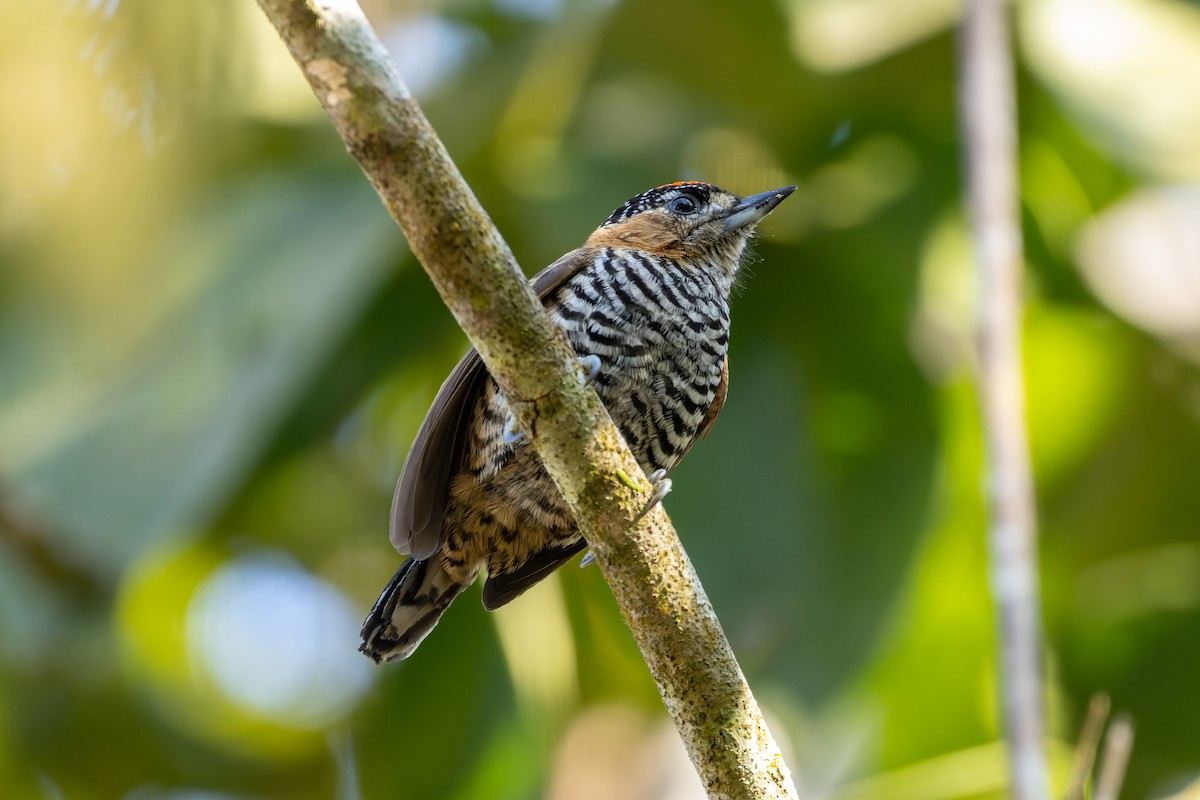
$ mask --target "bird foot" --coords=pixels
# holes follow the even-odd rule
[[[528,440],[527,436],[520,428],[519,423],[511,413],[507,416],[503,431],[503,443],[508,446],[515,446]],[[596,355],[592,354],[578,358],[579,364],[586,371],[581,384],[585,387],[590,386],[599,375],[602,365],[601,359]]]
[[[503,441],[506,446],[515,446],[527,440],[526,434],[520,429],[517,419],[511,413],[507,416],[503,431]]]
[[[654,493],[634,518],[635,525],[657,505],[662,503],[662,498],[671,493],[671,479],[667,475],[667,469],[657,469],[647,476],[650,481],[650,487],[654,488]],[[589,550],[580,561],[580,570],[591,564],[595,564],[596,556],[595,552]]]
[[[587,387],[594,383],[599,375],[602,365],[601,359],[596,354],[580,357],[579,362],[586,372],[583,382],[583,386]]]
[[[671,479],[666,477],[667,471],[663,469],[657,469],[648,476],[654,490],[653,494],[647,503],[634,519],[635,524],[643,517],[671,491],[673,485]],[[588,549],[579,563],[580,568],[584,568],[596,562],[596,556],[593,550]]]
[[[673,488],[672,480],[666,477],[667,471],[661,468],[652,472],[648,477],[654,491],[651,497],[634,520],[635,523],[652,510]]]

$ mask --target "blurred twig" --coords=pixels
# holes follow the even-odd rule
[[[89,597],[106,593],[112,588],[110,582],[71,556],[63,546],[59,538],[35,521],[33,517],[17,508],[11,499],[0,490],[0,540],[35,570],[45,580],[78,596]]]
[[[1107,694],[1099,693],[1092,697],[1089,703],[1088,711],[1077,744],[1066,796],[1066,800],[1084,800],[1087,782],[1094,766],[1100,742],[1111,707],[1111,703]]]
[[[980,281],[978,337],[981,403],[987,448],[987,483],[991,582],[997,606],[1003,710],[1012,771],[1012,794],[1019,800],[1039,800],[1048,796],[1041,662],[1040,588],[1037,565],[1036,528],[1031,471],[1025,421],[1020,328],[1021,313],[1022,237],[1019,222],[1013,72],[1004,0],[968,0],[961,38],[960,112],[965,141],[967,188]]]
[[[1094,800],[1115,800],[1119,795],[1133,743],[1133,726],[1131,718],[1126,714],[1120,714],[1114,720],[1105,738],[1104,755],[1097,778]]]
[[[695,574],[661,506],[634,524],[651,488],[592,389],[581,386],[576,358],[562,333],[553,328],[509,250],[467,186],[390,61],[386,52],[353,0],[257,0],[290,51],[353,156],[358,160],[437,288],[500,385],[574,513],[635,636],[692,759],[712,798],[796,798],[793,782]]]

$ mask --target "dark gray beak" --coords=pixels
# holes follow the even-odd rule
[[[797,189],[795,185],[789,186],[744,198],[729,211],[725,219],[724,226],[726,231],[733,231],[758,222],[773,210],[776,206]]]

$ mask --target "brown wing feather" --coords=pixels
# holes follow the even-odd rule
[[[477,352],[472,348],[460,361],[443,384],[424,420],[404,463],[392,502],[390,525],[391,542],[401,554],[410,554],[418,560],[427,559],[439,548],[450,479],[461,463],[468,417],[484,384],[487,372]],[[543,300],[563,283],[591,262],[594,248],[581,248],[567,254],[537,274],[531,281],[532,290]]]
[[[536,553],[524,564],[513,572],[490,575],[483,586],[482,599],[485,609],[493,611],[508,603],[588,547],[586,541],[582,539],[565,546],[549,546]]]
[[[450,477],[460,459],[467,418],[487,374],[476,351],[472,348],[459,362],[443,384],[423,422],[405,460],[393,498],[390,520],[390,538],[393,545],[401,554],[410,554],[418,560],[426,559],[438,550]]]

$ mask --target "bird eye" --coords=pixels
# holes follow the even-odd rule
[[[698,210],[699,206],[698,202],[694,198],[687,195],[681,195],[671,200],[667,205],[667,208],[674,213],[685,214],[690,214],[694,213]]]

